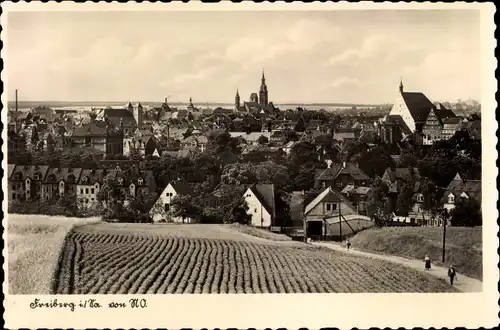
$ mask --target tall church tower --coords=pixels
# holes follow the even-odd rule
[[[262,73],[261,84],[259,94],[260,105],[263,107],[266,107],[268,103],[268,91],[265,80],[264,69]]]
[[[235,100],[235,107],[238,109],[240,106],[240,98],[238,88],[236,93]]]

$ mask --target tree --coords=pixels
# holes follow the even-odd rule
[[[188,195],[178,195],[173,198],[171,205],[172,211],[172,216],[179,217],[183,219],[189,218],[194,219],[199,219],[202,214],[202,210],[199,205],[199,201],[194,196]]]
[[[461,197],[457,201],[455,208],[451,210],[450,215],[451,216],[450,220],[452,226],[467,226],[465,227],[482,226],[482,216],[479,203],[475,200],[469,198],[465,198]]]
[[[363,152],[360,157],[358,162],[359,168],[365,172],[368,176],[372,178],[376,176],[382,176],[386,169],[394,165],[394,162],[390,156],[390,152],[383,146],[379,146],[371,150]]]
[[[379,227],[384,226],[390,221],[392,217],[392,213],[390,209],[389,201],[388,196],[388,188],[386,184],[382,181],[380,177],[376,177],[372,184],[371,188],[368,194],[367,205],[367,215],[371,217]]]

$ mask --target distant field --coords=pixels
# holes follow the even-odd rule
[[[414,270],[396,264],[374,259],[357,257],[295,242],[277,242],[247,235],[224,226],[210,225],[128,225],[103,223],[75,228],[65,241],[51,293],[62,294],[122,294],[171,293],[277,293],[340,292],[457,292],[454,288],[443,281]]]
[[[434,264],[444,266],[453,265],[459,273],[482,280],[482,227],[472,228],[447,227],[446,232],[446,257],[444,265],[441,261],[442,255],[442,245],[443,227],[393,227],[389,228],[372,229],[361,232],[356,235],[350,240],[355,249],[370,251],[416,259],[423,260],[426,254],[430,256]]]
[[[7,214],[7,239],[8,285],[8,292],[11,294],[49,294],[54,272],[56,269],[58,259],[66,234],[70,231],[73,226],[86,223],[99,221],[95,218],[87,219],[81,219],[49,216],[29,215]]]

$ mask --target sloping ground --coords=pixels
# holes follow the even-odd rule
[[[274,233],[268,230],[254,227],[250,226],[243,225],[237,224],[226,225],[227,228],[245,234],[274,241],[292,241],[292,238],[286,235]]]
[[[399,256],[412,259],[423,260],[426,254],[431,258],[433,264],[447,267],[452,264],[459,274],[463,274],[477,279],[482,280],[482,227],[470,228],[447,227],[446,238],[445,263],[441,263],[442,253],[442,245],[443,227],[393,227],[389,228],[372,229],[361,232],[354,236],[351,240],[352,246],[359,250],[369,251],[391,255]]]
[[[375,259],[352,256],[298,243],[268,241],[261,238],[258,244],[254,237],[224,229],[220,226],[195,226],[189,225],[161,227],[148,225],[158,231],[150,230],[144,233],[136,226],[132,231],[129,226],[119,226],[114,229],[109,225],[96,224],[77,228],[67,237],[52,290],[59,294],[88,294],[201,293],[279,293],[336,292],[457,292],[443,281],[396,264]]]
[[[7,252],[6,257],[8,265],[8,292],[11,294],[50,294],[51,281],[58,262],[59,253],[62,247],[66,235],[74,226],[99,221],[97,218],[89,218],[85,219],[50,216],[29,215],[7,214]]]

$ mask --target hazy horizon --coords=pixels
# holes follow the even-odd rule
[[[9,12],[8,16],[5,65],[8,77],[7,97],[14,101],[14,90],[19,88],[19,99],[32,102],[116,102],[111,100],[157,100],[143,102],[160,102],[168,95],[170,103],[187,103],[192,96],[194,104],[212,103],[232,104],[237,88],[243,102],[248,100],[251,93],[258,92],[263,67],[269,92],[269,100],[278,104],[389,104],[395,101],[401,76],[407,91],[421,91],[433,101],[480,100],[480,51],[479,12],[474,10],[366,10],[368,11],[268,12],[243,11],[217,12],[190,11],[162,12]]]

